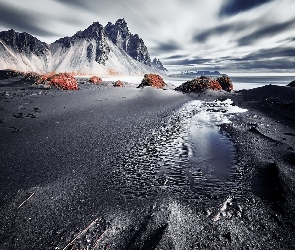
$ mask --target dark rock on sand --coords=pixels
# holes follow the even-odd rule
[[[268,85],[262,87],[248,90],[241,90],[239,93],[241,94],[244,108],[256,109],[265,113],[276,121],[284,122],[285,124],[290,122],[289,126],[295,126],[294,119],[295,121],[295,102],[294,98],[295,94],[295,88],[290,88],[282,86]]]
[[[13,117],[18,118],[24,118],[25,116],[25,114],[23,113],[17,113],[13,114]]]
[[[0,70],[0,80],[3,80],[18,76],[21,74],[20,72],[12,70]]]
[[[123,87],[124,85],[124,83],[122,81],[118,80],[112,85],[115,87]]]
[[[292,87],[295,87],[295,80],[291,82],[286,86]]]

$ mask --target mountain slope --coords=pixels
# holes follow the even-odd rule
[[[124,19],[119,19],[115,24],[109,23],[104,27],[96,21],[83,31],[79,31],[71,37],[67,37],[61,38],[49,45],[26,33],[19,33],[12,30],[8,31],[0,32],[0,69],[12,69],[24,71],[34,71],[42,73],[54,71],[59,72],[73,72],[77,74],[120,74],[129,75],[149,73],[157,73],[161,72],[157,68],[151,67],[151,62],[148,50],[143,41],[138,35],[131,34]]]
[[[38,39],[27,33],[19,33],[12,30],[0,32],[0,69],[14,69],[22,71],[34,71],[38,72],[47,71],[50,54],[49,48],[47,44],[40,41]]]

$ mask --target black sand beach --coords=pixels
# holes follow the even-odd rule
[[[0,80],[0,221],[0,249],[294,249],[295,242],[294,185],[295,148],[294,100],[295,88],[272,86],[230,93],[221,92],[198,95],[189,95],[171,90],[161,90],[150,88],[138,89],[133,86],[115,88],[107,84],[102,87],[94,85],[81,84],[78,91],[63,91],[33,88],[30,82],[22,82],[21,77]],[[234,160],[231,164],[228,178],[214,182],[189,160],[189,147],[186,143],[186,128],[182,126],[184,119],[190,120],[193,114],[187,113],[183,107],[195,99],[212,100],[230,97],[238,107],[247,108],[248,112],[228,116],[232,123],[219,125],[220,133],[227,136],[234,146],[233,150]],[[205,183],[199,185],[198,178]]]

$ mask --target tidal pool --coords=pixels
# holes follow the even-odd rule
[[[125,157],[124,163],[116,169],[115,173],[116,183],[120,183],[120,191],[129,197],[140,197],[157,196],[160,194],[166,194],[183,199],[209,199],[212,195],[217,196],[227,194],[229,190],[233,190],[233,186],[238,186],[237,181],[238,177],[232,175],[235,171],[235,150],[233,142],[221,131],[218,125],[226,123],[230,123],[230,117],[233,113],[246,111],[233,105],[231,100],[226,100],[221,101],[207,102],[197,100],[189,102],[180,109],[156,130],[152,133],[150,137],[132,146],[132,150]]]

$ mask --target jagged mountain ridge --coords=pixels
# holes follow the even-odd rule
[[[155,57],[151,63],[151,65],[152,67],[164,72],[168,72],[168,71],[163,65],[159,59],[156,58]]]
[[[127,24],[124,19],[119,19],[115,24],[109,23],[104,27],[99,23],[95,22],[86,29],[78,32],[71,37],[60,38],[51,44],[47,44],[39,40],[35,37],[27,33],[19,33],[12,30],[0,32],[0,69],[13,69],[23,71],[34,71],[43,73],[53,71],[61,72],[65,71],[80,74],[101,74],[105,75],[112,74],[124,74],[128,75],[148,73],[163,73],[160,68],[152,64],[148,50],[143,41],[137,34],[133,35],[129,30]]]
[[[139,38],[138,34],[133,35],[129,31],[127,24],[124,19],[118,19],[115,24],[110,23],[110,22],[106,25],[105,30],[107,35],[115,45],[127,52],[132,58],[136,60],[141,62],[146,65],[151,66],[151,61],[149,53],[147,48],[144,44],[143,39]]]

